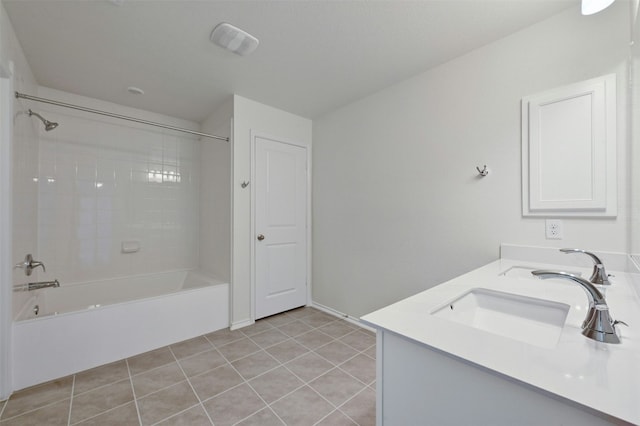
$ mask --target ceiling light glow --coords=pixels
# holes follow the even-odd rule
[[[582,15],[591,15],[599,12],[605,9],[611,5],[615,0],[582,0],[581,9]]]

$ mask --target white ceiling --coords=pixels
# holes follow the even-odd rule
[[[200,122],[233,93],[311,118],[318,116],[539,21],[572,6],[578,11],[579,0],[547,0],[299,1],[240,1],[189,0],[157,1],[125,0],[121,3],[107,0],[2,0],[37,80],[40,85]],[[221,21],[232,23],[259,38],[261,44],[251,56],[240,57],[209,43],[209,33]],[[147,92],[144,96],[131,95],[125,89],[136,85]]]

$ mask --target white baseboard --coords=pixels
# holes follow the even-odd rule
[[[246,319],[241,321],[235,322],[230,325],[230,330],[235,330],[249,326],[255,323],[256,322],[250,319]]]
[[[310,305],[312,307],[322,311],[326,313],[340,318],[369,331],[374,332],[376,331],[376,329],[366,325],[361,322],[359,318],[352,317],[348,315],[334,309],[318,303],[313,301]]]

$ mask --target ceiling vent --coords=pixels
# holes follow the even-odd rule
[[[228,23],[219,23],[214,29],[211,34],[210,39],[212,42],[234,53],[243,56],[248,55],[256,49],[260,41],[255,37],[244,31]]]

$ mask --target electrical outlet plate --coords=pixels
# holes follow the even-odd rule
[[[563,236],[563,231],[562,220],[558,219],[548,219],[545,221],[546,231],[546,239],[562,240]]]

